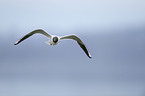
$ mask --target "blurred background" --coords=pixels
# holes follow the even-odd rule
[[[0,64],[0,96],[145,96],[145,0],[36,0],[0,0]],[[42,27],[47,33],[54,34],[61,36],[71,34],[76,34],[81,38],[88,48],[93,58],[89,59],[83,51],[77,44],[76,42],[69,40],[65,40],[56,46],[50,46],[44,43],[44,42],[49,40],[44,36],[37,34],[26,40],[17,46],[13,45],[16,41],[29,32]]]

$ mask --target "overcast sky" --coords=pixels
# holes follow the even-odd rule
[[[79,30],[85,29],[89,31],[86,32],[92,33],[97,32],[92,30],[93,29],[101,29],[106,28],[104,29],[113,28],[118,28],[126,26],[144,26],[141,24],[144,24],[145,20],[145,1],[143,0],[38,0],[40,1],[32,0],[1,0],[0,3],[0,10],[1,14],[0,18],[1,24],[0,22],[1,29],[0,27],[1,32],[3,31],[16,30],[22,32],[23,34],[27,32],[38,28],[42,28],[48,31],[48,32],[52,32],[56,34],[61,33],[79,33],[78,29]],[[7,32],[3,32],[4,34]]]
[[[0,64],[0,95],[3,96],[144,96],[145,88],[145,26],[145,0],[38,0],[0,0]],[[48,38],[38,34],[26,40],[17,46],[13,45],[17,40],[29,32],[40,27],[51,34],[61,35],[74,34],[78,35],[86,45],[92,55],[92,59],[88,58],[76,42],[69,40],[63,41],[59,44],[55,46],[50,46],[44,43]]]

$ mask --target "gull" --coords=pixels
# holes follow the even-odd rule
[[[60,37],[56,35],[51,35],[46,32],[45,31],[41,29],[36,29],[38,30],[35,30],[27,34],[17,41],[14,45],[17,45],[26,39],[33,35],[37,33],[41,34],[49,38],[49,41],[46,41],[47,44],[52,45],[57,45],[60,41],[61,40],[66,39],[70,39],[76,41],[78,44],[84,51],[89,58],[91,58],[91,54],[89,52],[87,48],[80,38],[77,36],[73,34],[72,35],[68,35]]]

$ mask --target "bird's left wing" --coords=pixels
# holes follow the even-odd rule
[[[69,35],[67,36],[61,37],[60,40],[65,39],[71,39],[77,41],[77,42],[79,45],[84,51],[89,58],[91,58],[91,55],[85,45],[80,38],[75,35]]]
[[[39,29],[35,30],[27,34],[15,43],[14,45],[16,45],[23,41],[24,40],[37,33],[39,33],[49,38],[51,38],[51,35],[47,33],[43,30],[42,29]]]

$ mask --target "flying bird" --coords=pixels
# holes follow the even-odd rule
[[[84,51],[89,58],[91,58],[91,55],[85,45],[79,37],[75,35],[68,35],[60,37],[55,35],[51,35],[46,32],[45,31],[41,29],[36,29],[38,30],[35,30],[27,34],[16,42],[14,45],[17,45],[26,39],[33,35],[37,33],[41,34],[49,38],[49,41],[46,41],[47,44],[53,45],[57,45],[60,41],[60,40],[67,39],[75,40]]]

